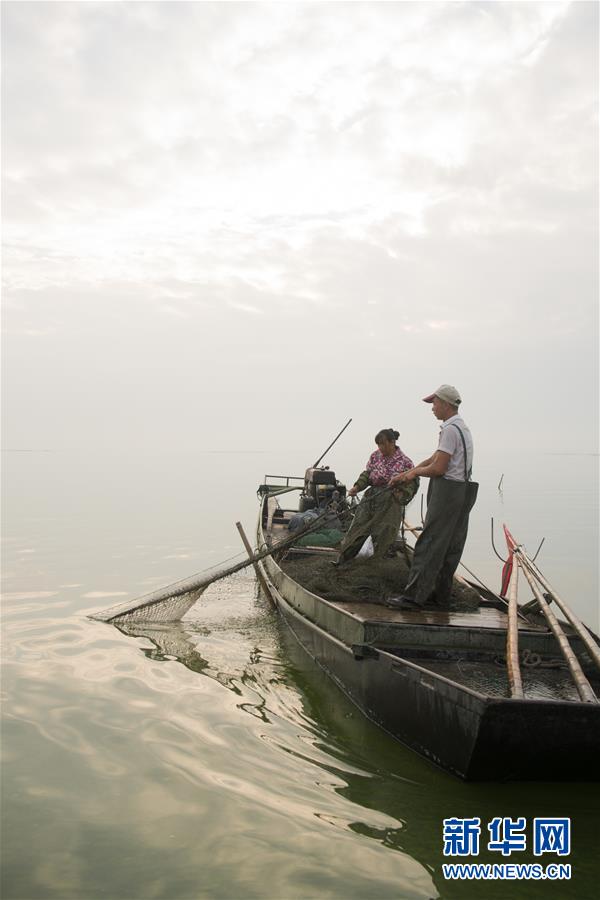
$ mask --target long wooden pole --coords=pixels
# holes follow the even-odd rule
[[[536,579],[551,597],[581,638],[595,663],[600,669],[600,648],[586,627],[552,588],[533,561],[521,549],[521,556],[524,563]]]
[[[259,582],[265,593],[274,606],[275,602],[267,582],[259,568],[258,564],[255,560],[252,564]],[[254,552],[252,547],[249,542],[242,525],[239,521],[235,523],[237,528],[250,559],[254,557]]]
[[[508,621],[506,652],[508,678],[512,698],[523,699],[524,695],[519,661],[517,603],[518,585],[518,573],[519,567],[515,564],[513,558],[513,567],[509,587]]]
[[[584,673],[557,619],[542,594],[532,575],[525,564],[517,547],[515,551],[516,558],[539,604],[540,608],[557,640],[561,651],[566,661],[581,699],[585,702],[597,703],[598,699]]]

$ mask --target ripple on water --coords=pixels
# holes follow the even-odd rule
[[[33,748],[43,745],[46,760],[60,759],[71,775],[57,798],[44,794],[44,775],[28,775],[31,801],[63,810],[62,820],[75,822],[80,836],[91,823],[103,823],[126,847],[125,827],[138,843],[131,854],[130,871],[143,846],[144,884],[153,868],[149,848],[171,853],[176,842],[184,872],[201,859],[204,888],[243,846],[249,854],[248,871],[264,872],[272,861],[275,873],[270,896],[287,896],[295,881],[299,896],[313,876],[315,864],[331,873],[331,852],[336,853],[337,878],[353,863],[356,839],[363,843],[360,866],[377,873],[377,883],[396,887],[404,879],[408,896],[431,897],[430,878],[416,861],[383,861],[371,846],[402,825],[392,817],[360,807],[344,796],[350,776],[370,777],[348,758],[333,760],[328,754],[325,728],[311,717],[294,688],[285,682],[285,668],[274,649],[273,634],[253,624],[251,617],[237,615],[232,623],[198,623],[196,630],[174,629],[161,634],[131,636],[83,619],[33,621],[17,638],[20,664],[14,666],[8,711],[13,726],[29,730],[19,744]],[[63,871],[59,852],[54,869],[41,867],[37,875],[47,885]],[[71,871],[74,897],[82,888],[81,879]],[[311,853],[311,866],[298,865],[298,854]],[[248,835],[268,835],[268,842],[257,836],[255,848]],[[231,896],[243,889],[233,879]],[[115,847],[113,858],[120,857],[122,848]],[[63,825],[63,842],[70,843]],[[252,853],[259,852],[260,866]]]
[[[165,867],[173,874],[173,845],[177,845],[180,870],[195,872],[205,889],[222,883],[232,857],[242,860],[243,881],[228,875],[229,896],[245,895],[267,869],[273,872],[267,896],[309,896],[307,885],[319,882],[318,896],[345,884],[360,855],[360,883],[378,886],[378,896],[398,896],[399,884],[406,897],[433,897],[430,875],[418,862],[397,852],[403,823],[388,812],[355,803],[348,791],[353,779],[376,784],[376,776],[334,740],[294,684],[279,651],[276,633],[265,626],[262,611],[241,613],[239,607],[230,621],[216,618],[212,607],[192,625],[132,634],[81,618],[35,619],[16,637],[20,658],[11,668],[8,712],[11,726],[23,730],[18,744],[43,755],[47,769],[68,770],[68,778],[60,778],[61,797],[45,796],[46,774],[30,765],[27,777],[30,801],[42,809],[45,802],[66,825],[61,825],[63,842],[81,859],[81,836],[91,827],[95,842],[110,840],[110,859],[128,858],[127,885],[143,859],[140,875],[147,896]],[[56,871],[41,870],[38,877],[51,880],[62,868],[59,854]],[[196,896],[180,887],[167,895],[175,897]],[[328,872],[323,882],[315,878],[319,869]],[[352,894],[359,896],[353,877]],[[299,861],[307,853],[310,865]]]
[[[4,606],[3,611],[3,619],[6,630],[14,629],[17,634],[23,633],[23,631],[37,628],[42,629],[42,619],[35,620],[35,624],[31,623],[32,617],[47,614],[51,611],[53,615],[60,609],[66,610],[70,605],[69,600],[53,600],[50,608],[47,600],[42,603],[31,603],[21,602],[11,607]]]

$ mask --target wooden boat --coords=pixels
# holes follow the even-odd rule
[[[516,619],[515,630],[518,640],[518,659],[511,662],[521,669],[522,699],[512,693],[507,648],[508,615],[506,605],[492,592],[467,582],[477,601],[471,611],[420,610],[400,611],[389,609],[375,596],[364,602],[325,599],[302,584],[302,565],[309,571],[322,558],[335,559],[330,549],[318,547],[289,550],[284,559],[268,555],[256,564],[265,587],[299,643],[367,717],[432,763],[465,780],[598,780],[600,741],[600,674],[585,643],[569,622],[560,620],[561,627],[580,663],[589,692],[583,701],[552,632],[541,617]],[[276,494],[294,481],[287,476],[278,484],[261,485],[257,540],[259,550],[274,545],[287,535],[290,518],[298,510],[282,508]],[[293,576],[286,563],[293,557],[295,562]],[[595,648],[600,642],[592,635]]]

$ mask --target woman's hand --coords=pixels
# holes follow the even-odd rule
[[[353,497],[357,495],[358,491],[358,490],[355,485],[347,491],[348,496]]]

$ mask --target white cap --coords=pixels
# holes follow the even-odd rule
[[[459,393],[454,386],[446,384],[442,384],[435,392],[423,398],[424,402],[431,403],[436,396],[440,399],[456,407],[461,403],[461,398]]]

